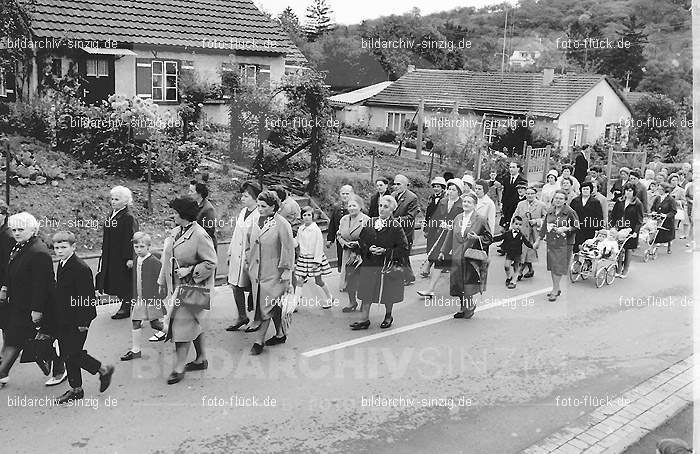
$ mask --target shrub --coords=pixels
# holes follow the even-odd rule
[[[51,141],[52,133],[52,127],[50,122],[51,110],[50,104],[40,100],[28,104],[20,102],[10,104],[0,103],[0,130],[7,133],[28,136],[43,142],[47,143]]]
[[[383,132],[377,137],[377,140],[381,142],[389,143],[393,142],[396,138],[397,134],[393,131],[388,129]]]

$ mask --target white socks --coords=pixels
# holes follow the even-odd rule
[[[132,346],[131,351],[134,353],[139,353],[141,350],[141,328],[137,328],[139,329],[132,329],[131,333],[132,335]]]

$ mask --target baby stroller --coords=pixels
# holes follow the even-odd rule
[[[651,260],[655,260],[657,257],[658,244],[655,243],[656,238],[660,230],[664,230],[663,224],[667,215],[653,212],[644,216],[643,223],[639,233],[639,247],[643,249],[642,258],[645,263]]]
[[[617,250],[607,253],[602,254],[594,250],[582,250],[575,254],[569,269],[569,276],[572,283],[574,283],[580,279],[584,280],[590,277],[595,277],[595,287],[600,289],[605,283],[609,285],[613,283],[617,272],[622,269],[625,251],[624,246],[631,236],[631,229],[624,229],[617,233]]]

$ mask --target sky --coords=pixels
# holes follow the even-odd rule
[[[335,22],[339,24],[350,24],[359,23],[364,19],[372,19],[393,14],[402,14],[410,11],[414,6],[420,9],[422,15],[426,15],[440,11],[445,11],[460,7],[480,7],[491,4],[502,3],[498,0],[415,0],[411,1],[389,0],[326,0],[326,4],[333,10]],[[255,4],[276,16],[280,12],[290,5],[302,22],[305,16],[307,6],[311,5],[311,0],[253,0]]]

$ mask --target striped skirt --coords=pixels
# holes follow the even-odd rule
[[[315,277],[323,275],[329,275],[331,271],[330,265],[324,253],[320,264],[313,261],[313,256],[299,255],[295,265],[295,273],[298,279],[305,279],[309,277]]]

